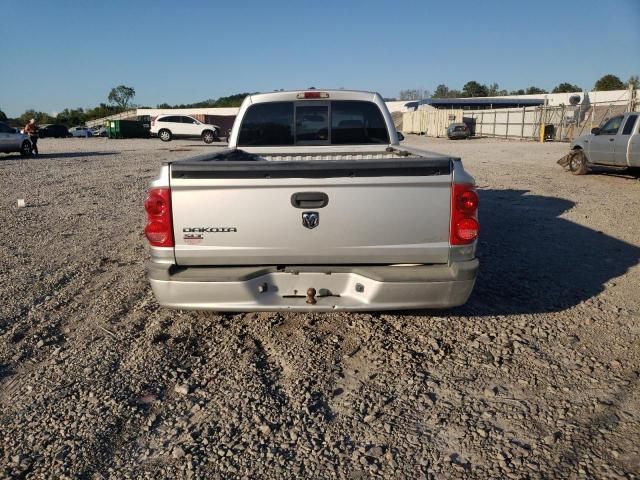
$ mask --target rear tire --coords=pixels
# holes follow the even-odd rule
[[[589,171],[588,163],[586,157],[582,151],[578,151],[578,152],[574,154],[570,160],[569,167],[570,171],[575,175],[586,175]]]
[[[213,131],[209,130],[207,130],[202,133],[201,137],[204,142],[204,143],[208,144],[212,143],[215,139],[215,135]]]
[[[32,155],[32,146],[30,142],[26,140],[22,143],[20,151],[20,155],[24,157],[27,157]]]
[[[166,142],[171,141],[172,137],[172,135],[170,131],[166,129],[161,129],[163,130],[160,130],[158,135],[161,140]]]

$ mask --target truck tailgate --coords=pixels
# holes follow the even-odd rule
[[[401,263],[442,264],[448,262],[451,173],[450,158],[349,161],[178,162],[171,164],[170,180],[176,263],[180,265],[261,265],[340,264],[394,264]]]

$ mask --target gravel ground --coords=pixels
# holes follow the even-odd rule
[[[469,304],[451,311],[356,314],[222,314],[165,310],[157,305],[144,278],[143,197],[163,158],[179,158],[221,147],[186,141],[80,139],[40,140],[41,157],[0,156],[0,437],[0,476],[20,478],[480,478],[640,478],[640,297],[640,180],[623,172],[604,172],[576,178],[554,163],[567,150],[567,144],[536,144],[483,139],[462,141],[409,137],[405,143],[462,157],[481,188],[481,273]],[[16,207],[18,197],[26,199],[26,208]]]

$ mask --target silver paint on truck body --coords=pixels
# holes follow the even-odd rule
[[[475,183],[458,159],[448,159],[437,154],[399,146],[392,118],[379,95],[369,92],[329,91],[330,99],[371,101],[381,109],[389,134],[389,144],[243,147],[241,152],[235,146],[244,111],[256,102],[296,100],[298,92],[280,92],[246,97],[230,136],[230,152],[253,154],[252,162],[220,162],[208,155],[164,164],[153,187],[170,187],[175,248],[152,248],[148,276],[158,303],[172,308],[230,311],[300,310],[305,311],[352,310],[381,310],[415,308],[444,308],[464,304],[472,290],[479,264],[475,258],[476,243],[452,247],[449,243],[452,183]],[[293,194],[314,192],[329,200],[317,208],[295,208]],[[303,212],[317,213],[318,224],[313,228],[304,225]],[[305,292],[309,288],[317,289],[317,304],[306,303]],[[383,173],[390,163],[399,165],[391,176]],[[228,273],[247,270],[258,272],[247,276]],[[354,166],[354,172],[343,170],[350,161]]]

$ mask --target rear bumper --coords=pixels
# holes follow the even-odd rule
[[[182,309],[226,311],[343,311],[394,310],[428,308],[448,308],[465,304],[473,288],[479,264],[478,259],[469,261],[457,262],[451,265],[417,266],[294,266],[279,268],[274,266],[252,267],[180,267],[148,262],[147,275],[157,300],[163,306]],[[306,291],[310,288],[316,289],[315,304],[307,303]]]

